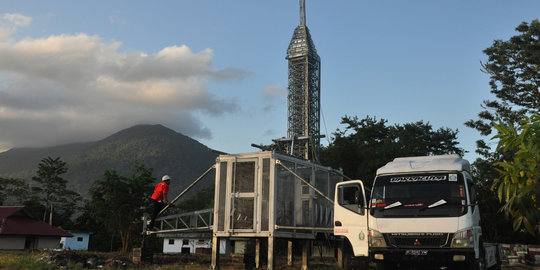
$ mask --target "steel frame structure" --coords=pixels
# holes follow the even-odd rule
[[[203,231],[212,231],[214,218],[213,214],[214,212],[212,208],[208,209],[179,214],[164,216],[156,219],[157,227],[160,229],[156,231],[147,231],[146,226],[148,219],[147,215],[143,218],[143,232],[149,235],[152,234],[159,234],[160,237],[171,236],[170,233],[177,233],[180,235],[185,236],[181,233]]]
[[[302,241],[305,245],[318,237],[322,237],[333,232],[333,197],[336,184],[343,181],[343,172],[304,159],[270,151],[229,155],[221,155],[217,158],[215,168],[215,182],[214,213],[212,249],[212,269],[219,269],[219,239],[257,239],[256,249],[260,251],[261,239],[267,244],[268,259],[267,269],[274,269],[274,240],[278,238],[282,239]],[[256,266],[260,265],[256,260]]]
[[[286,150],[289,154],[311,160],[318,161],[319,157],[320,139],[320,73],[321,69],[320,58],[317,52],[308,28],[305,23],[305,0],[300,0],[300,23],[295,30],[287,51],[288,69],[288,90],[287,139]]]

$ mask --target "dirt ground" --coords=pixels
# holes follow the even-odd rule
[[[154,265],[171,266],[175,265],[183,267],[183,269],[192,269],[196,270],[209,269],[211,264],[211,258],[207,255],[197,255],[190,254],[186,255],[154,255]],[[253,264],[246,266],[241,259],[228,256],[221,256],[220,261],[221,269],[227,270],[248,269],[255,269]],[[313,256],[310,260],[310,269],[315,270],[339,270],[335,262],[334,258],[321,258],[317,256]],[[301,259],[295,259],[293,266],[288,266],[284,258],[277,258],[275,264],[275,269],[290,270],[297,270],[301,269]],[[502,270],[540,270],[540,265],[536,266],[524,264],[512,265],[514,266],[503,265]],[[417,267],[408,267],[406,268],[401,268],[399,269],[415,270]],[[376,265],[372,264],[370,266],[370,270],[374,270]],[[262,269],[266,269],[266,264],[265,261]],[[184,258],[179,260],[178,258]]]
[[[502,269],[513,270],[540,270],[540,266],[532,266],[520,264],[521,265],[511,266],[503,265]]]
[[[87,269],[157,269],[165,270],[174,269],[206,270],[210,268],[211,262],[211,256],[208,254],[190,254],[174,255],[154,254],[152,263],[147,262],[143,263],[134,263],[132,254],[106,253],[67,251],[46,251],[33,253],[37,259],[46,261],[60,265],[78,265],[82,268]],[[254,269],[254,262],[247,261],[247,267],[244,263],[243,258],[231,256],[221,256],[220,261],[221,269],[227,270],[246,269]],[[312,256],[310,260],[310,269],[315,270],[338,270],[334,258]],[[276,258],[275,269],[294,270],[301,269],[301,258],[295,259],[293,266],[287,266],[286,258]],[[536,266],[524,264],[516,265],[503,265],[502,269],[507,270],[540,270],[540,265]],[[26,256],[30,252],[16,252],[0,253],[0,259],[4,259],[10,257]],[[404,269],[415,269],[415,267],[409,267]],[[375,269],[373,264],[369,269]],[[262,263],[266,266],[266,262]]]
[[[155,254],[153,263],[151,268],[157,267],[157,269],[161,269],[161,267],[172,267],[176,266],[182,269],[205,270],[210,269],[211,261],[210,255],[206,254],[163,255],[162,254]],[[254,262],[249,262],[246,267],[242,258],[236,258],[229,256],[220,256],[220,267],[224,270],[251,269],[255,269]],[[322,258],[318,256],[312,256],[310,260],[310,269],[315,270],[339,270],[334,259],[335,258]],[[276,257],[275,268],[281,270],[297,270],[301,269],[301,258],[296,258],[292,266],[287,266],[286,259],[287,258]],[[503,265],[502,270],[540,270],[540,265],[537,266],[524,264],[520,264],[516,265]],[[376,265],[372,264],[370,266],[370,270],[374,270]],[[402,269],[413,270],[417,269],[414,267],[407,268],[400,268]],[[262,269],[266,268],[266,262],[263,262],[264,265]]]

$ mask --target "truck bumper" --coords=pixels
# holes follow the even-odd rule
[[[448,265],[469,264],[475,262],[475,254],[474,249],[456,249],[444,248],[432,249],[428,248],[424,249],[418,248],[412,249],[390,248],[372,248],[370,251],[370,259],[374,261],[379,261],[392,262],[396,264],[432,265]]]

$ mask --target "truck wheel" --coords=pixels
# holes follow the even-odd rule
[[[481,258],[476,259],[472,265],[470,267],[471,270],[483,270],[487,269],[486,266],[484,259],[485,261],[485,253],[483,249],[483,244],[480,249],[480,252],[479,257]]]
[[[376,264],[376,270],[393,270],[397,268],[397,265],[393,263],[384,261],[377,261]]]
[[[349,254],[345,253],[344,255],[343,253],[343,269],[346,270],[352,270],[354,269],[352,263],[352,256]]]
[[[369,268],[369,263],[367,260],[353,257],[349,257],[349,258],[345,260],[344,267],[345,270],[368,270]]]
[[[353,253],[352,248],[348,244],[344,251],[343,258],[343,268],[346,270],[368,270],[369,268],[369,262],[367,259],[355,257]]]
[[[502,268],[501,263],[499,262],[490,268],[488,269],[491,270],[501,270]]]
[[[484,261],[482,259],[479,259],[475,260],[473,264],[468,268],[471,270],[483,270],[487,269],[485,267]]]

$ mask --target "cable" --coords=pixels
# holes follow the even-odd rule
[[[320,109],[320,110],[323,121],[324,126],[325,130],[326,140],[327,138],[328,145],[330,145],[330,142],[328,133],[325,119],[324,114],[322,109],[322,105]]]

